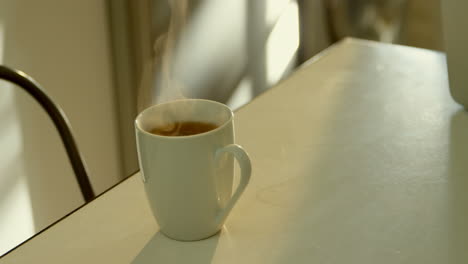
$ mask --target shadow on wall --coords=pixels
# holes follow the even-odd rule
[[[29,74],[45,87],[48,93],[64,110],[71,122],[78,145],[88,166],[92,183],[96,193],[102,192],[123,178],[120,168],[119,150],[114,97],[107,32],[106,1],[68,1],[44,0],[39,2],[24,0],[0,0],[0,19],[3,23],[3,41],[4,64],[10,67],[19,69]],[[36,231],[41,230],[84,202],[81,195],[61,140],[53,124],[45,112],[30,96],[16,89],[12,99],[12,107],[17,116],[16,123],[20,130],[16,135],[19,141],[19,156],[23,159],[24,177],[28,184],[31,205]]]
[[[0,155],[11,162],[0,164],[0,187],[6,191],[0,192],[0,205],[1,215],[6,214],[10,220],[5,228],[14,232],[7,240],[17,242],[9,245],[11,248],[43,229],[83,203],[78,186],[75,182],[74,175],[60,138],[52,122],[46,113],[36,101],[25,92],[11,84],[2,82],[1,93],[6,101],[0,105],[0,122],[8,124],[0,129],[0,140],[3,146],[9,146],[1,149]],[[0,45],[2,54],[0,63],[8,66],[25,65],[29,60],[28,51],[30,51],[21,40],[26,33],[17,31],[22,28],[16,23],[19,4],[15,1],[2,1],[0,11],[1,41]],[[0,251],[0,255],[4,253],[4,247]]]
[[[145,69],[141,77],[143,85],[139,92],[139,98],[143,98],[139,103],[140,109],[152,104],[175,99],[181,95],[190,98],[202,98],[227,103],[234,108],[244,104],[276,83],[290,72],[296,65],[296,55],[299,43],[298,1],[279,0],[237,1],[225,1],[209,0],[189,2],[187,15],[176,8],[172,11],[172,19],[177,20],[184,18],[187,22],[184,27],[169,32],[180,32],[176,45],[164,45],[169,38],[165,31],[171,28],[168,22],[170,18],[167,14],[171,12],[166,0],[154,0],[152,12],[156,54],[154,59],[156,72],[152,77],[153,70]],[[172,57],[164,56],[172,52]],[[167,59],[165,66],[162,58]]]
[[[49,174],[58,172],[61,177],[74,174],[61,169],[68,161],[63,158],[51,156],[50,152],[60,147],[60,140],[57,136],[57,143],[47,141],[44,136],[54,134],[52,124],[44,130],[43,125],[39,126],[36,124],[50,122],[44,112],[34,100],[8,82],[2,81],[0,85],[0,213],[0,256],[5,253],[61,217],[80,204],[72,204],[66,198],[79,193],[63,181],[51,178]],[[15,20],[15,2],[2,1],[0,11],[0,63],[6,65],[15,57],[28,55],[17,52],[19,44],[12,41],[15,33],[10,26]],[[72,206],[64,211],[62,206],[64,199]],[[50,192],[51,187],[57,187],[55,194]]]
[[[17,89],[14,98],[16,115],[21,131],[21,138],[22,144],[21,155],[25,176],[27,180],[33,218],[36,232],[41,230],[62,217],[83,203],[78,185],[70,183],[75,181],[75,177],[58,132],[46,112],[26,93]]]

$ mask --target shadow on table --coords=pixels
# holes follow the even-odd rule
[[[134,264],[165,263],[211,263],[218,244],[219,234],[203,240],[191,242],[185,242],[173,240],[167,237],[160,232],[157,232],[132,262]]]
[[[451,261],[446,263],[464,263],[468,258],[468,252],[465,247],[468,243],[468,228],[466,228],[468,221],[468,173],[467,169],[468,157],[468,112],[461,110],[454,114],[451,120],[450,135],[449,158],[449,183],[450,193],[448,210],[449,224],[449,255]]]

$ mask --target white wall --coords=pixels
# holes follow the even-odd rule
[[[63,109],[72,124],[77,143],[88,166],[92,184],[97,194],[101,192],[122,179],[120,164],[114,95],[105,0],[0,0],[0,63],[22,70],[36,79]],[[33,232],[43,228],[83,203],[74,175],[58,135],[50,120],[38,105],[27,95],[2,82],[0,88],[0,256],[4,249],[27,237]]]

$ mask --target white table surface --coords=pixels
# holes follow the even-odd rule
[[[148,207],[139,175],[133,176],[2,258],[1,263],[140,263],[410,263],[468,263],[468,115],[449,95],[444,54],[432,51],[349,39],[329,49],[302,67],[289,78],[259,97],[236,113],[237,140],[249,151],[254,168],[251,183],[230,216],[221,235],[197,242],[176,242],[161,235]]]

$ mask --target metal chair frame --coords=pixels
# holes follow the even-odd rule
[[[82,194],[85,202],[91,201],[95,196],[94,192],[92,188],[84,162],[76,144],[67,118],[60,106],[53,102],[53,101],[35,80],[23,72],[0,65],[0,79],[6,80],[17,85],[33,97],[42,107],[46,111],[53,122],[60,135],[61,139],[66,151]]]

